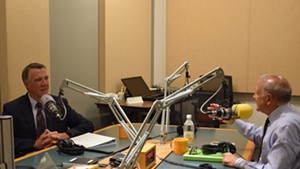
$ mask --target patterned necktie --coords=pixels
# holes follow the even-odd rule
[[[259,151],[258,161],[260,157],[262,152],[262,145],[263,147],[262,143],[263,145],[263,140],[267,130],[269,123],[270,122],[268,118],[267,118],[265,122],[263,130],[263,134],[261,142],[260,153]]]
[[[36,117],[36,125],[37,123],[36,129],[37,137],[38,137],[45,131],[46,127],[45,123],[45,119],[42,112],[42,104],[38,102],[36,105],[37,112]]]

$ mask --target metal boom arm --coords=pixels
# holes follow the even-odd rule
[[[120,124],[129,135],[132,142],[127,153],[126,154],[118,168],[122,169],[133,168],[138,156],[141,151],[154,127],[157,120],[164,109],[178,101],[196,92],[202,86],[208,82],[214,79],[218,78],[223,80],[224,76],[224,71],[218,67],[198,78],[192,82],[179,89],[175,92],[160,100],[156,100],[153,104],[138,131],[136,131],[132,124],[117,101],[114,97],[100,92],[80,84],[70,80],[66,79],[60,88],[68,87],[74,90],[90,96],[107,103]],[[149,120],[150,122],[147,128],[146,125]]]
[[[82,94],[87,95],[105,103],[107,103],[112,112],[129,137],[129,138],[132,142],[136,136],[137,132],[136,130],[125,113],[116,99],[116,98],[108,94],[103,93],[91,88],[68,79],[64,79],[60,87],[59,96],[60,98],[60,95],[64,95],[64,88],[67,87]]]
[[[179,89],[175,92],[164,98],[165,99],[155,101],[139,129],[136,139],[133,141],[128,151],[119,167],[120,168],[133,168],[133,165],[134,166],[138,156],[144,145],[146,141],[153,129],[157,120],[164,109],[178,101],[198,91],[200,87],[201,87],[208,82],[214,79],[218,78],[222,80],[224,79],[224,73],[222,69],[218,67],[200,77],[187,85]],[[146,124],[149,120],[150,118],[151,120],[147,128],[146,129]],[[139,136],[140,138],[139,142],[138,140]]]
[[[189,63],[186,60],[182,65],[175,70],[171,75],[165,78],[164,83],[164,98],[167,97],[168,93],[168,89],[171,83],[181,76],[181,73],[185,71],[186,74],[185,85],[188,84],[188,78],[190,77],[188,74]],[[171,108],[167,107],[163,109],[161,117],[161,129],[160,139],[161,139],[160,143],[163,144],[165,143],[165,140],[167,136],[169,122],[170,120],[170,109]]]

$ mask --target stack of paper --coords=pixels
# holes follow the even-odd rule
[[[106,136],[98,134],[92,133],[87,133],[71,138],[74,142],[76,144],[84,146],[86,148],[96,147],[101,146],[107,145],[116,144],[116,139],[113,137]]]

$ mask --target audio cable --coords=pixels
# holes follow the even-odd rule
[[[213,167],[212,166],[212,165],[208,163],[205,163],[201,164],[198,166],[187,164],[177,162],[169,160],[165,159],[167,158],[162,158],[158,156],[156,157],[160,159],[160,160],[170,164],[179,166],[192,168],[197,169],[217,169]]]

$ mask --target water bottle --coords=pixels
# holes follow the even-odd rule
[[[184,138],[188,138],[188,144],[193,144],[194,142],[194,123],[193,123],[191,114],[187,114],[186,116],[186,120],[184,124],[184,133],[183,133],[184,135],[183,136]]]

